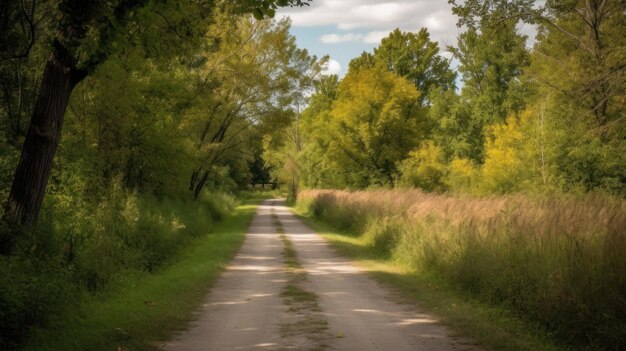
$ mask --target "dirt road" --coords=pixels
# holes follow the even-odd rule
[[[293,215],[281,200],[267,200],[259,208],[240,252],[214,287],[197,313],[197,319],[188,330],[180,333],[162,348],[171,351],[221,350],[408,350],[475,350],[468,343],[455,337],[432,316],[421,312],[414,307],[396,302],[391,293],[379,285],[348,260],[337,255],[327,243]],[[299,265],[290,264],[288,251],[295,251]]]

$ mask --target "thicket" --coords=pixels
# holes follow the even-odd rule
[[[419,272],[435,274],[470,296],[507,308],[526,320],[539,323],[549,333],[572,347],[608,349],[618,350],[626,347],[626,255],[626,201],[601,194],[579,196],[542,196],[514,195],[503,197],[473,197],[429,194],[416,190],[381,190],[362,192],[310,190],[300,193],[298,206],[317,218],[362,239],[364,243],[378,250],[382,256]]]
[[[71,308],[80,301],[83,294],[103,294],[118,282],[139,277],[155,271],[172,260],[192,239],[211,233],[214,223],[234,211],[237,201],[233,196],[217,193],[206,194],[199,202],[177,199],[158,199],[152,196],[139,194],[116,187],[98,203],[69,201],[63,196],[48,196],[42,217],[37,226],[22,234],[13,255],[0,257],[0,349],[16,348],[32,326],[45,326],[47,318],[65,309]]]
[[[119,282],[152,273],[170,262],[193,238],[210,233],[214,223],[230,213],[237,202],[235,194],[247,189],[252,179],[268,177],[260,154],[263,133],[287,123],[294,115],[295,91],[306,91],[319,74],[323,61],[297,47],[289,31],[290,21],[263,18],[274,14],[277,6],[302,5],[303,1],[268,1],[264,0],[192,2],[164,1],[121,1],[27,0],[3,2],[0,6],[0,294],[0,349],[16,348],[34,326],[46,327],[46,319],[71,308],[87,294],[101,298]],[[40,212],[37,199],[45,198]]]

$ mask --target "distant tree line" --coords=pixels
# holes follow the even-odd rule
[[[285,180],[298,178],[300,186],[315,188],[419,187],[427,191],[449,191],[482,194],[520,192],[582,192],[597,190],[623,196],[626,192],[626,120],[626,4],[622,1],[613,0],[567,1],[450,1],[464,31],[459,35],[456,46],[446,48],[454,58],[444,59],[437,43],[430,40],[426,28],[415,33],[396,30],[389,34],[372,53],[366,52],[351,61],[347,75],[342,79],[327,77],[317,84],[308,106],[290,126],[271,135],[272,143],[266,145],[266,158],[273,161],[276,176]],[[529,38],[518,31],[521,24],[534,25],[538,32],[536,38]],[[298,145],[286,136],[298,130]],[[453,59],[459,64],[454,70],[451,65]],[[455,87],[457,76],[463,84]]]

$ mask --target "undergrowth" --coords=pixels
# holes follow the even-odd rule
[[[42,216],[36,228],[20,235],[17,247],[10,256],[0,256],[0,344],[0,349],[12,349],[18,347],[32,328],[45,326],[50,318],[72,307],[75,303],[91,296],[104,296],[131,280],[156,271],[170,262],[180,249],[194,239],[211,233],[215,223],[233,211],[238,202],[232,197],[224,194],[207,194],[199,201],[195,202],[178,199],[160,199],[115,188],[97,201],[74,202],[75,198],[70,199],[52,195],[47,197]]]

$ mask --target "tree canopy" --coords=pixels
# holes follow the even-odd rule
[[[455,45],[447,48],[455,61],[454,69],[440,54],[437,44],[431,41],[426,28],[413,33],[394,30],[371,52],[365,52],[351,61],[347,75],[337,84],[331,79],[318,86],[300,120],[303,144],[298,159],[302,186],[363,188],[394,185],[419,187],[425,190],[491,193],[601,190],[623,196],[626,166],[624,158],[624,130],[626,73],[623,32],[626,22],[623,1],[506,1],[450,1],[464,31]],[[534,26],[538,31],[536,38],[528,38],[519,31],[521,23]],[[460,90],[455,87],[455,75],[460,74]],[[407,81],[416,89],[405,90]]]
[[[0,289],[0,348],[16,347],[35,325],[54,313],[54,292],[63,292],[66,283],[78,289],[76,294],[101,292],[121,272],[151,272],[167,261],[188,238],[204,234],[236,204],[235,195],[253,189],[256,182],[277,184],[292,202],[304,188],[419,188],[424,191],[485,195],[518,193],[551,194],[594,192],[617,200],[626,196],[626,4],[620,0],[450,0],[461,31],[455,45],[441,49],[424,28],[411,32],[394,29],[372,50],[352,59],[346,76],[323,75],[329,57],[317,57],[297,45],[288,19],[273,19],[279,6],[308,7],[309,0],[207,0],[185,1],[105,0],[11,0],[0,3],[0,209],[0,277],[5,281],[16,280],[15,289]],[[530,25],[538,31],[534,39],[520,33],[521,25]]]

